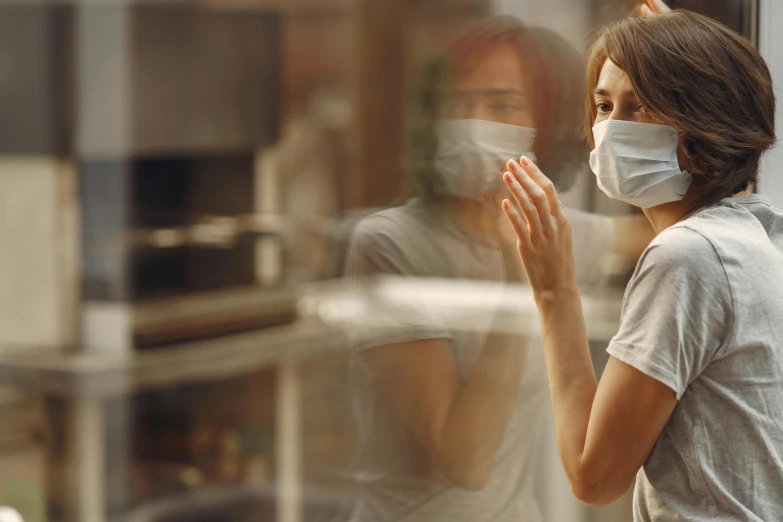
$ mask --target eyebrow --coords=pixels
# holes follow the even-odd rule
[[[477,89],[473,90],[467,89],[465,90],[455,90],[453,94],[467,94],[474,93],[496,95],[517,95],[524,96],[525,92],[521,90],[515,89]]]
[[[593,95],[608,96],[609,96],[609,92],[605,89],[601,88],[597,88],[593,90]],[[630,90],[628,90],[621,94],[635,98],[637,97],[634,91]]]

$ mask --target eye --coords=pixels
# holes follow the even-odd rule
[[[445,114],[449,115],[454,116],[461,114],[468,113],[471,111],[471,107],[469,103],[465,101],[461,100],[450,100],[445,102],[442,108]]]
[[[521,107],[517,105],[513,104],[503,103],[492,104],[491,107],[492,110],[498,112],[504,112],[506,113],[516,111],[520,111]]]
[[[597,111],[600,113],[606,113],[611,112],[611,105],[607,103],[603,102],[600,102],[596,104]]]
[[[644,113],[642,114],[647,114],[648,112],[645,106],[641,105],[640,105],[635,109],[639,112]]]

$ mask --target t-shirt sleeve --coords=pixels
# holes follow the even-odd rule
[[[396,282],[404,283],[422,275],[416,263],[416,252],[408,238],[407,233],[399,222],[383,215],[373,215],[361,221],[352,234],[346,259],[345,274],[351,291],[361,296],[351,328],[354,345],[359,348],[407,341],[453,337],[445,320],[425,299],[419,300],[416,295],[406,295],[402,300],[381,291]],[[382,281],[382,285],[373,284]]]
[[[614,219],[608,216],[586,212],[566,207],[565,213],[572,230],[572,239],[577,283],[582,287],[594,287],[606,285],[609,273],[608,267],[616,247],[617,228]]]
[[[679,400],[689,384],[695,380],[711,361],[730,333],[732,322],[732,303],[728,280],[721,261],[709,240],[696,231],[683,226],[677,226],[661,233],[651,244],[642,256],[625,294],[620,328],[607,349],[608,353],[671,388]]]
[[[356,278],[384,274],[406,276],[414,276],[417,272],[413,259],[414,253],[410,251],[406,237],[406,233],[398,222],[380,215],[372,215],[359,222],[352,233],[348,248],[344,273],[348,278]]]

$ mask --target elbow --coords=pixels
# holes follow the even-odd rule
[[[490,478],[495,463],[496,450],[484,444],[465,444],[463,440],[459,440],[454,437],[447,438],[443,437],[437,443],[432,445],[432,449],[429,453],[434,470],[444,482],[451,486],[465,491],[476,492],[484,489]]]
[[[596,508],[605,506],[613,500],[606,499],[602,489],[598,486],[594,484],[571,481],[571,488],[572,492],[577,499],[588,506]]]
[[[581,473],[576,476],[569,476],[569,480],[572,492],[578,500],[587,505],[594,508],[603,507],[613,502],[621,497],[627,491],[630,486],[630,481],[623,486],[615,481],[607,479],[601,479],[585,473]]]
[[[487,477],[465,476],[467,477],[454,477],[449,479],[449,483],[459,489],[470,492],[477,492],[483,490],[487,482]]]
[[[482,490],[488,482],[490,471],[489,469],[483,469],[476,466],[470,466],[465,465],[461,466],[439,466],[442,478],[450,485],[456,488],[471,492],[476,492]]]

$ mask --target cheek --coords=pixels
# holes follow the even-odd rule
[[[659,124],[663,123],[657,119],[650,114],[645,112],[635,112],[633,120],[642,123]]]

